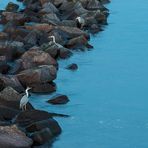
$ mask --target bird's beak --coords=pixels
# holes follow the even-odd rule
[[[27,87],[28,90],[33,89],[31,87]]]

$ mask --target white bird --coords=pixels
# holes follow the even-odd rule
[[[82,29],[84,27],[85,23],[85,22],[84,18],[83,18],[79,16],[76,18],[76,19],[78,27]]]
[[[26,110],[26,106],[29,100],[29,95],[28,91],[32,88],[28,87],[27,88],[25,91],[26,94],[21,98],[20,103],[20,109],[25,110]]]
[[[57,43],[56,44],[55,36],[49,36],[48,38],[50,39],[51,38],[53,43],[59,48],[63,48],[63,46]]]

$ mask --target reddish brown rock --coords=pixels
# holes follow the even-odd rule
[[[37,49],[37,48],[33,48],[29,50],[23,54],[21,58],[22,60],[22,65],[24,69],[27,69],[35,67],[42,65],[52,65],[57,66],[57,62],[47,53],[43,51]]]
[[[50,82],[56,78],[57,71],[55,67],[51,65],[44,65],[42,66],[37,67],[39,68],[29,69],[25,70],[20,72],[20,73],[16,75],[19,80],[24,86],[28,86],[30,84],[39,84],[43,83]]]

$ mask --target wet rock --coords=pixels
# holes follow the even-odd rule
[[[51,119],[40,121],[36,122],[32,124],[27,127],[26,126],[26,131],[31,133],[37,131],[39,131],[45,128],[49,128],[52,134],[52,137],[57,135],[61,133],[61,128],[56,120],[55,120],[51,118]]]
[[[85,48],[88,43],[88,41],[82,34],[81,36],[73,38],[74,39],[69,40],[67,44],[66,43],[66,47],[71,48],[83,48],[84,47]]]
[[[33,48],[24,53],[21,58],[22,60],[22,65],[24,69],[27,69],[35,67],[42,65],[52,65],[57,66],[57,62],[47,53],[43,51],[36,49],[38,48],[33,47]]]
[[[68,48],[60,47],[59,50],[59,57],[63,59],[69,58],[72,54],[72,53]]]
[[[78,65],[74,63],[71,64],[66,67],[66,69],[73,70],[73,71],[78,69]]]
[[[45,128],[41,130],[33,133],[31,136],[32,139],[34,143],[34,145],[42,145],[46,143],[51,140],[52,140],[52,134],[49,128]]]
[[[18,8],[19,10],[19,5],[16,4],[12,2],[9,2],[6,7],[6,11],[13,12],[17,12]]]
[[[59,95],[61,94],[54,96],[49,100],[46,102],[56,105],[61,104],[65,104],[69,102],[69,100],[67,96],[65,95]]]
[[[32,89],[32,92],[35,93],[51,93],[55,91],[56,91],[56,84],[52,82],[48,83],[44,83],[38,84],[40,83],[36,84],[32,84],[30,85]]]
[[[18,79],[24,87],[25,86],[29,86],[29,84],[36,84],[40,83],[39,84],[43,83],[50,82],[56,78],[57,71],[55,67],[51,65],[44,65],[40,66],[38,68],[30,69],[25,70],[20,72],[20,73],[16,75]]]
[[[18,129],[15,125],[11,126],[0,126],[0,147],[3,148],[27,148],[31,147],[32,143],[33,143],[31,139],[26,136],[25,133],[24,133]]]
[[[36,110],[33,110],[29,111],[25,111],[20,113],[16,118],[15,123],[16,123],[20,126],[22,127],[26,127],[32,124],[33,123],[44,120],[48,120],[48,119],[52,118],[52,115],[45,111]]]

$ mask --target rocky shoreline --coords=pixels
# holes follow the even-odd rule
[[[89,44],[90,33],[93,34],[102,31],[104,25],[107,25],[107,19],[109,12],[107,8],[105,8],[104,4],[109,3],[109,0],[17,0],[24,4],[25,8],[19,9],[18,5],[11,2],[7,5],[6,9],[0,11],[0,24],[4,25],[0,35],[0,111],[0,147],[5,148],[12,148],[16,147],[21,148],[26,148],[43,145],[51,145],[54,140],[62,131],[62,130],[58,123],[54,118],[56,116],[63,117],[67,117],[67,115],[47,112],[35,109],[29,102],[27,105],[27,110],[23,111],[19,107],[21,98],[24,94],[26,88],[29,86],[32,93],[51,93],[56,91],[56,85],[53,81],[56,79],[58,70],[58,59],[66,59],[73,55],[73,51],[78,50],[86,51],[89,48],[93,48],[93,46]],[[46,102],[54,105],[67,103],[69,100],[66,95],[59,95],[52,98],[52,99]],[[66,67],[67,70],[77,70],[78,67],[74,62]]]

